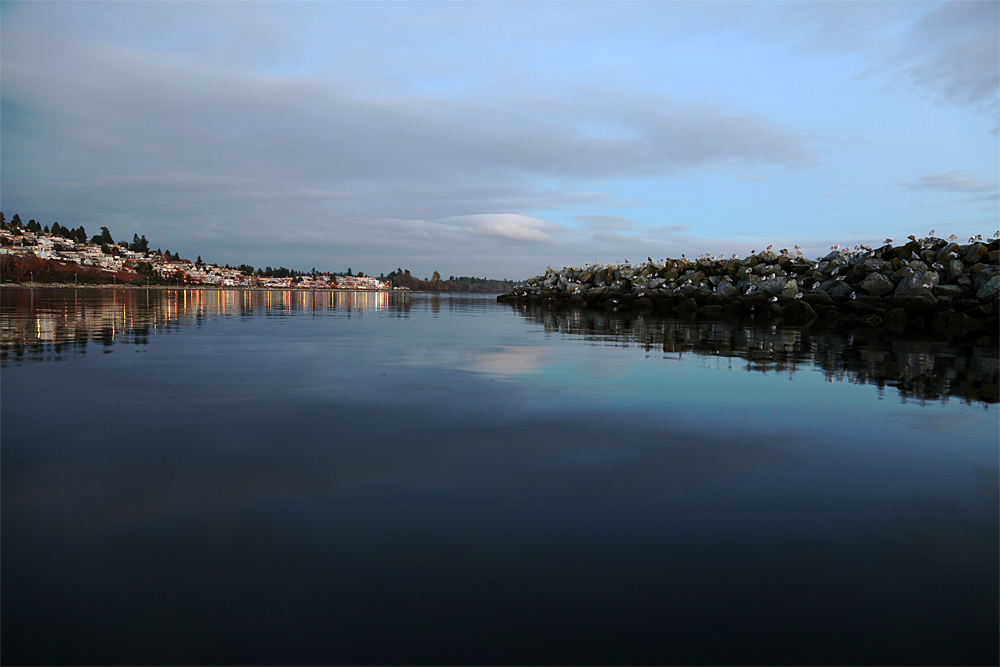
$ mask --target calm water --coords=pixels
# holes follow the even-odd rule
[[[997,664],[1000,638],[1000,472],[997,338],[954,344],[930,338],[887,338],[878,333],[756,328],[612,314],[521,310],[484,298],[407,295],[6,289],[2,296],[2,638],[4,663],[295,663],[760,663]]]

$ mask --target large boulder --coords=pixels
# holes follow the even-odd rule
[[[758,291],[766,292],[771,295],[777,295],[781,293],[788,282],[787,278],[778,276],[759,281],[757,284]]]
[[[997,297],[1000,292],[1000,275],[995,275],[982,285],[982,286],[976,293],[977,298],[984,300],[991,300]]]
[[[975,243],[963,258],[966,263],[973,264],[981,262],[988,255],[988,250],[986,246],[980,243]]]
[[[798,286],[796,280],[792,279],[787,282],[781,291],[781,296],[787,298],[794,298],[800,291]]]
[[[892,280],[880,273],[870,273],[861,283],[860,287],[873,296],[881,296],[892,292],[896,287]]]
[[[933,288],[939,285],[939,274],[935,271],[919,271],[908,275],[902,279],[896,289],[895,294],[898,296],[910,297],[925,296],[933,297]]]

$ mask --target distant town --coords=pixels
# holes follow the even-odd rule
[[[435,271],[432,277],[421,280],[402,268],[375,277],[348,269],[342,273],[313,270],[306,272],[279,267],[221,266],[203,261],[200,255],[193,261],[167,249],[151,249],[145,235],[134,234],[132,241],[115,241],[107,227],[101,227],[99,234],[89,237],[83,227],[69,228],[57,223],[44,226],[32,219],[25,224],[16,213],[9,222],[0,212],[0,280],[6,283],[62,283],[154,285],[197,285],[223,287],[370,290],[407,290],[473,292],[505,292],[515,285],[514,281],[452,276],[445,280]]]

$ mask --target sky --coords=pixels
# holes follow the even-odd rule
[[[91,236],[105,225],[117,241],[145,234],[153,247],[222,264],[379,273],[405,267],[415,273],[522,279],[559,266],[665,257],[745,254],[772,244],[817,256],[833,245],[881,244],[885,237],[993,235],[1000,221],[1000,2],[404,2],[2,2],[0,6],[0,210],[45,224],[83,225]]]

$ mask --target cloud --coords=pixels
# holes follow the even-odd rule
[[[982,180],[965,171],[957,170],[950,170],[943,173],[925,175],[912,180],[899,183],[900,186],[907,189],[931,192],[946,192],[970,194],[978,194],[992,192],[998,190],[998,184]]]
[[[903,45],[911,54],[912,62],[899,70],[899,74],[915,85],[934,91],[948,101],[960,104],[977,104],[994,102],[1000,87],[1000,59],[996,56],[1000,50],[1000,5],[996,2],[948,2],[942,4],[925,16],[910,29],[903,39]]]
[[[559,228],[552,223],[539,219],[517,214],[480,214],[450,219],[453,221],[468,224],[467,229],[475,234],[523,242],[542,243],[552,242],[552,237],[544,230],[551,230]]]
[[[588,214],[573,216],[569,219],[583,223],[587,227],[592,229],[626,231],[634,229],[635,225],[631,219],[619,216],[611,215]]]

